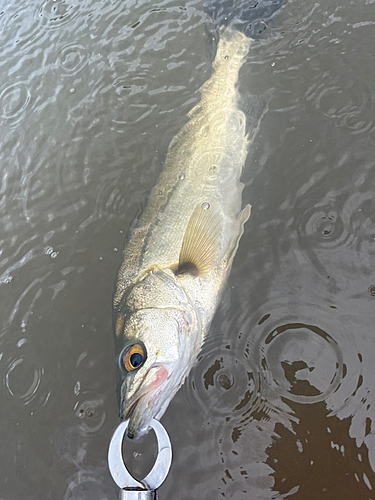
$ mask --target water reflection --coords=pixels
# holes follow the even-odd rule
[[[104,464],[101,466],[81,471],[69,479],[69,485],[63,498],[63,500],[79,500],[83,498],[89,498],[95,500],[112,500],[117,492],[108,483],[108,472],[106,467]]]
[[[261,354],[259,362],[264,372],[264,377],[271,389],[271,393],[268,399],[272,398],[272,392],[276,391],[279,397],[285,397],[290,400],[302,403],[309,404],[324,400],[333,392],[337,390],[342,377],[343,367],[342,353],[334,339],[327,333],[317,326],[296,323],[279,326],[269,333],[266,338],[261,341],[262,345],[259,350]]]
[[[244,202],[253,206],[223,300],[195,369],[162,418],[174,445],[174,465],[160,492],[161,498],[183,498],[282,499],[372,499],[375,480],[374,382],[374,336],[373,315],[375,295],[374,255],[375,236],[373,135],[374,131],[373,54],[373,2],[332,2],[322,5],[290,0],[274,19],[267,38],[255,42],[241,73],[240,91],[244,98],[270,92],[272,98],[249,154],[244,174]],[[33,0],[28,2],[9,2],[0,9],[0,292],[1,296],[0,385],[1,498],[116,498],[117,491],[106,468],[107,445],[117,421],[111,321],[111,295],[125,235],[157,178],[169,142],[186,121],[187,112],[199,101],[199,89],[211,73],[210,59],[206,56],[207,22],[202,3],[140,2]],[[140,475],[150,446],[146,443],[129,452]]]
[[[335,498],[371,498],[375,482],[375,474],[370,464],[368,449],[365,444],[358,445],[354,438],[350,436],[350,420],[340,420],[330,412],[323,401],[315,404],[313,409],[289,400],[288,404],[297,420],[292,423],[292,429],[285,428],[280,422],[275,425],[275,437],[272,444],[267,450],[268,457],[266,463],[275,471],[271,474],[274,479],[273,491],[278,492],[281,496],[293,493],[293,498],[298,499]]]
[[[209,418],[212,423],[222,426],[224,422],[235,422],[240,420],[245,410],[251,408],[256,402],[259,395],[260,375],[251,365],[251,361],[245,357],[237,358],[236,349],[230,344],[218,345],[217,341],[213,342],[208,340],[204,347],[191,383],[192,390],[191,395],[196,397],[200,405],[203,418]]]

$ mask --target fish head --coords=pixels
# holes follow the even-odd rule
[[[194,362],[197,354],[196,343],[192,342],[190,337],[191,325],[186,315],[183,311],[176,309],[151,308],[140,310],[130,316],[124,326],[123,332],[120,338],[122,345],[119,351],[119,373],[118,396],[120,419],[129,421],[127,433],[130,438],[138,438],[148,432],[153,418],[161,418],[169,403],[181,385]]]

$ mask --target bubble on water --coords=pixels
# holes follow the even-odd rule
[[[234,379],[231,375],[231,374],[222,373],[218,376],[217,381],[218,383],[223,389],[228,390],[232,387],[234,383]]]
[[[368,290],[370,295],[374,297],[375,297],[375,285],[371,285]]]
[[[347,229],[344,225],[344,222],[337,212],[329,209],[316,211],[313,207],[311,210],[304,213],[301,218],[298,230],[300,238],[308,241],[310,246],[312,244],[321,246],[332,247],[344,244],[349,237]]]
[[[211,165],[209,168],[209,174],[211,175],[215,175],[215,177],[218,171],[218,169],[217,165]]]
[[[184,174],[180,174],[179,176],[179,180],[184,180],[185,179],[185,175]]]
[[[323,216],[317,223],[317,232],[323,236],[325,238],[330,238],[333,233],[335,229],[335,225],[334,216]]]
[[[210,204],[208,202],[204,202],[203,204],[202,202],[201,208],[205,210],[208,210],[210,208]]]
[[[44,253],[54,259],[59,255],[59,252],[54,250],[53,247],[49,246],[46,246],[44,249]]]
[[[79,430],[82,435],[93,434],[99,432],[105,422],[106,416],[104,401],[101,396],[87,392],[80,393],[80,401],[77,402],[75,406],[75,415],[80,419]]]

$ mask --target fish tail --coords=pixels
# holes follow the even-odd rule
[[[207,0],[204,5],[204,10],[213,20],[217,28],[220,28],[229,26],[245,34],[248,38],[255,39],[259,38],[267,28],[270,19],[276,11],[282,7],[286,0]]]

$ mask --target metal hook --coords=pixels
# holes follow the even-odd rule
[[[146,477],[142,481],[137,481],[128,471],[124,463],[122,455],[122,444],[129,421],[122,422],[115,431],[110,442],[108,454],[108,463],[110,471],[114,481],[121,490],[126,490],[134,494],[132,498],[141,498],[142,491],[155,491],[165,480],[170,468],[172,460],[172,450],[169,437],[165,429],[157,420],[153,419],[150,425],[153,429],[157,438],[158,454],[154,466]],[[119,498],[126,498],[123,495]]]

